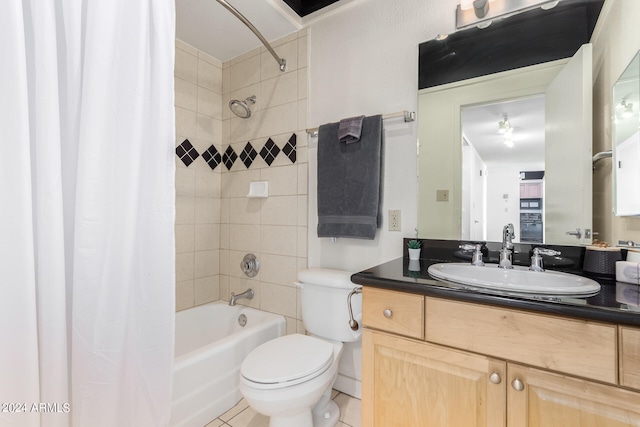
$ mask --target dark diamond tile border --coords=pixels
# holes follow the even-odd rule
[[[249,168],[255,159],[258,154],[249,141],[248,141],[239,157],[247,169]]]
[[[187,167],[198,157],[199,157],[199,153],[197,151],[193,146],[187,138],[182,143],[177,146],[175,151],[178,156]]]
[[[211,145],[203,154],[202,152],[202,157],[210,167],[214,171],[222,161],[222,157],[221,155],[214,145]]]
[[[282,149],[283,153],[289,158],[292,163],[296,163],[296,151],[297,137],[295,133],[294,132],[285,145]]]
[[[231,146],[228,146],[224,153],[222,157],[222,160],[227,169],[230,170],[233,165],[237,159],[238,157],[237,155]]]
[[[279,148],[270,137],[265,144],[260,152],[260,156],[264,159],[268,166],[272,166],[271,165],[281,150]]]

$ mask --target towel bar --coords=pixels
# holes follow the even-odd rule
[[[411,122],[415,121],[416,115],[415,111],[409,111],[406,110],[398,112],[385,114],[381,116],[383,120],[402,117],[404,120],[404,122]],[[312,137],[316,137],[318,134],[319,127],[312,128],[306,129],[306,132],[312,136]]]

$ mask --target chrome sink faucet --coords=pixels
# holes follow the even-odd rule
[[[242,293],[236,295],[233,291],[231,294],[231,297],[229,303],[230,306],[235,306],[238,299],[253,299],[254,295],[254,293],[253,289],[249,288],[249,289]]]
[[[462,244],[458,247],[465,253],[473,251],[471,264],[475,266],[484,266],[484,263],[482,257],[483,256],[482,251],[483,244]]]
[[[500,256],[498,265],[500,268],[511,269],[513,268],[512,261],[512,251],[514,246],[512,240],[515,236],[514,227],[511,222],[503,227],[503,236],[502,247],[499,252]]]
[[[537,247],[533,249],[533,254],[531,258],[531,264],[528,270],[539,272],[544,272],[543,263],[542,255],[557,256],[561,254],[561,252],[550,249]]]

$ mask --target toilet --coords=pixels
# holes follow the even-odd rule
[[[355,342],[361,340],[361,294],[352,294],[351,299],[353,316],[358,323],[357,331],[351,329],[349,322],[348,296],[357,286],[350,281],[351,272],[316,268],[299,271],[297,286],[301,289],[300,296],[303,322],[309,335],[296,334],[288,335],[266,342],[251,352],[242,363],[240,373],[240,391],[250,406],[258,412],[270,417],[269,427],[332,427],[339,421],[339,408],[331,399],[332,387],[337,377],[339,364],[344,342]]]

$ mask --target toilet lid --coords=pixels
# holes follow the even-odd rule
[[[241,366],[241,376],[262,388],[279,388],[301,383],[321,374],[330,366],[333,360],[333,344],[320,339],[300,334],[292,334],[268,341],[255,349],[246,357]]]

